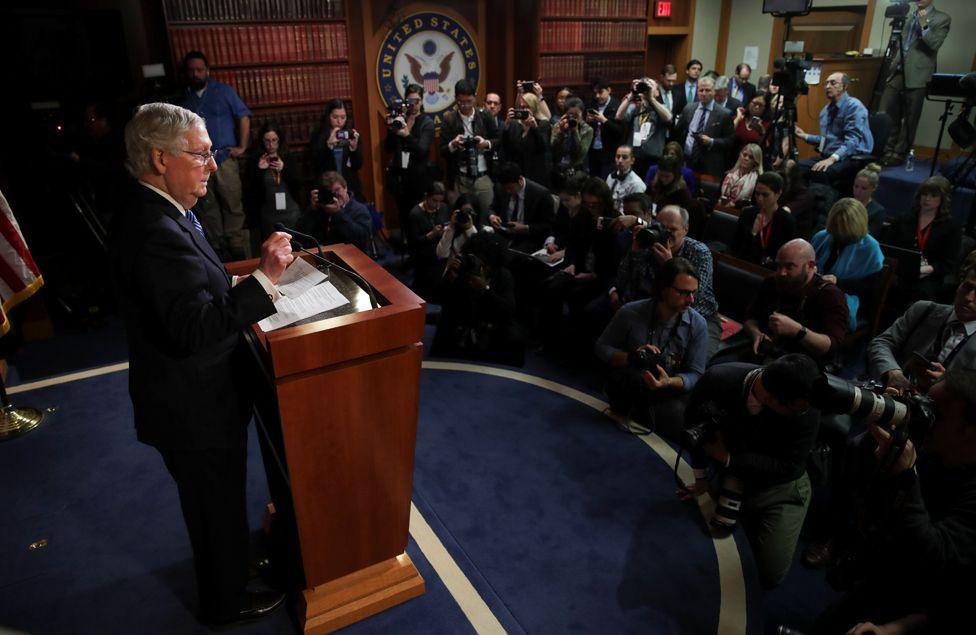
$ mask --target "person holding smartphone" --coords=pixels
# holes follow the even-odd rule
[[[323,116],[311,137],[309,147],[312,174],[317,176],[327,171],[333,171],[341,175],[349,185],[349,189],[357,200],[363,201],[361,181],[357,175],[363,164],[362,152],[359,146],[360,135],[353,125],[351,113],[341,99],[332,99],[327,103]]]
[[[301,183],[296,161],[292,160],[282,129],[277,123],[268,121],[258,133],[264,151],[260,154],[255,153],[250,159],[245,170],[245,206],[252,226],[260,227],[260,235],[252,231],[252,238],[258,238],[262,241],[272,234],[276,222],[292,228],[301,214],[298,193]]]

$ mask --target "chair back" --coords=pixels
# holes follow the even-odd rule
[[[893,125],[891,117],[887,113],[881,112],[877,112],[869,115],[869,126],[874,143],[872,154],[874,158],[880,158],[883,154],[888,142]]]

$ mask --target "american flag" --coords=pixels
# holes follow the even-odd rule
[[[5,197],[0,191],[0,337],[10,331],[10,324],[6,312],[29,297],[43,285],[43,278],[27,247],[17,222]]]

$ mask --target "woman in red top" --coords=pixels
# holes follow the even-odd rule
[[[761,146],[766,133],[770,125],[769,121],[765,119],[766,103],[764,95],[759,94],[752,98],[746,107],[739,107],[736,112],[736,116],[734,121],[735,131],[736,148],[740,149],[748,144],[757,144]]]

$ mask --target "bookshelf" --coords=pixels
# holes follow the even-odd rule
[[[179,68],[183,57],[190,50],[202,50],[209,58],[212,77],[233,87],[252,112],[252,146],[259,129],[267,120],[276,119],[294,151],[301,151],[307,145],[312,129],[322,116],[324,104],[332,98],[339,98],[351,105],[353,92],[345,0],[162,0],[174,68]]]
[[[538,63],[536,76],[542,85],[554,92],[565,86],[572,88],[587,88],[592,78],[603,77],[616,87],[627,87],[632,79],[645,73],[648,0],[538,0]],[[587,91],[578,91],[585,96]]]

